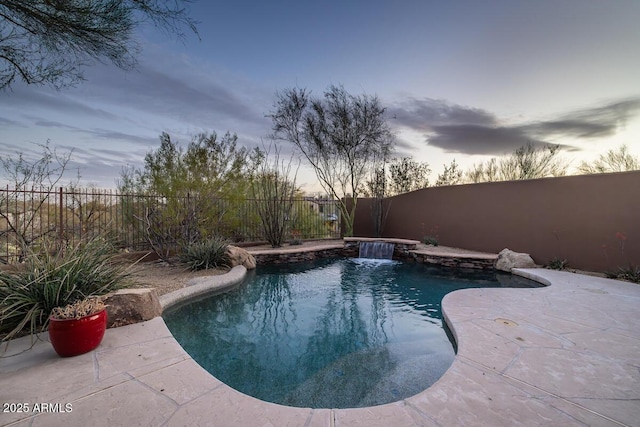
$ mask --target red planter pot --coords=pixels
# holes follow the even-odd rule
[[[101,342],[105,333],[107,322],[107,313],[105,309],[97,313],[77,319],[62,319],[49,318],[49,335],[51,343],[58,354],[63,357],[67,357],[74,356],[86,353],[96,348]]]

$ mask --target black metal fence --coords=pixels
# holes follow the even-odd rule
[[[0,189],[0,262],[9,263],[20,261],[25,247],[37,245],[47,239],[73,244],[97,236],[108,238],[119,248],[133,250],[146,250],[158,245],[169,246],[179,241],[191,241],[210,236],[221,236],[233,242],[265,241],[265,237],[258,207],[264,200],[241,197],[203,200],[193,195],[171,200],[161,196],[119,193],[113,190],[65,188],[61,187],[52,191],[31,189],[26,191],[7,188]],[[337,201],[325,198],[300,197],[293,200],[293,207],[287,216],[286,239],[340,238],[340,217]]]

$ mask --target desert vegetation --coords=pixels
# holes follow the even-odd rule
[[[100,296],[129,284],[127,266],[114,261],[117,251],[106,239],[94,238],[73,246],[62,245],[58,242],[45,241],[37,247],[30,247],[23,262],[14,269],[8,270],[0,270],[0,338],[4,341],[27,332],[33,334],[47,328],[49,314],[54,308],[65,306],[90,296]]]

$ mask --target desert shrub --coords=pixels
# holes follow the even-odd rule
[[[427,245],[438,246],[439,244],[438,240],[436,237],[430,236],[425,236],[423,239],[423,243]]]
[[[247,239],[259,220],[255,214],[250,214],[252,206],[246,201],[253,174],[265,155],[258,149],[250,150],[238,144],[236,135],[228,133],[220,138],[215,132],[204,132],[193,137],[192,141],[185,147],[165,132],[160,137],[160,147],[146,155],[143,169],[127,168],[123,170],[119,184],[119,191],[124,194],[144,194],[149,198],[129,217],[133,221],[129,225],[144,231],[153,250],[165,261],[170,261],[170,253],[177,248],[185,248],[215,236],[223,236],[239,241]]]
[[[617,271],[606,273],[607,277],[617,279],[624,280],[636,283],[640,283],[640,266],[634,266],[630,266],[626,268],[622,267],[618,267]]]
[[[53,308],[67,305],[90,296],[103,295],[127,285],[129,275],[125,266],[115,262],[113,258],[116,253],[112,246],[103,239],[98,238],[76,245],[52,249],[53,245],[45,245],[36,252],[32,251],[28,254],[24,262],[16,272],[0,272],[0,337],[5,341],[27,332],[33,334],[46,328],[48,324],[48,317]]]
[[[179,255],[180,261],[189,266],[191,270],[198,270],[221,267],[227,267],[230,261],[227,253],[228,241],[220,237],[213,237],[203,241],[192,244],[184,248]]]
[[[292,237],[297,237],[301,239],[322,238],[331,237],[331,229],[329,224],[327,221],[327,214],[319,213],[307,202],[303,200],[299,200],[294,206],[293,211],[293,220],[291,224],[292,229],[291,234],[298,233]]]
[[[566,270],[569,266],[569,262],[565,259],[557,258],[557,257],[553,259],[548,263],[547,268],[555,270]]]

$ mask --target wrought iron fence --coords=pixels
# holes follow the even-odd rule
[[[89,238],[99,236],[110,239],[119,248],[133,250],[143,250],[160,247],[165,248],[215,235],[237,242],[265,241],[258,206],[267,200],[240,197],[234,198],[218,198],[207,200],[189,194],[182,198],[169,200],[163,196],[122,193],[112,190],[65,188],[61,187],[52,191],[42,190],[18,190],[7,187],[0,189],[0,262],[9,263],[20,261],[24,254],[24,248],[40,244],[46,239],[73,244]],[[307,239],[340,238],[340,216],[336,200],[322,198],[300,197],[293,200],[293,208],[287,217],[286,238]]]

